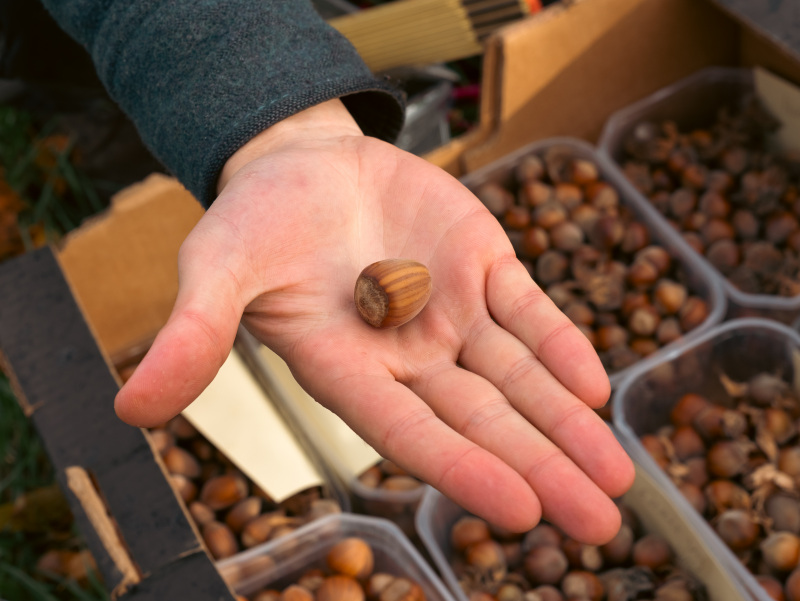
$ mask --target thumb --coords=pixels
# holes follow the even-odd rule
[[[115,400],[115,409],[119,418],[134,426],[151,427],[171,419],[197,398],[213,379],[231,351],[244,308],[237,283],[230,270],[200,262],[200,257],[193,257],[191,265],[179,270],[180,282],[177,298],[170,317],[155,339],[151,347],[131,377],[119,391]]]

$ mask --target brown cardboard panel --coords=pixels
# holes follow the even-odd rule
[[[737,64],[739,56],[739,29],[734,21],[705,0],[583,0],[555,11],[544,11],[532,19],[509,28],[501,35],[503,54],[500,78],[500,122],[495,133],[485,143],[464,153],[466,171],[471,171],[492,161],[531,141],[565,134],[595,142],[605,121],[612,112],[652,92],[705,66]]]
[[[59,260],[79,302],[90,322],[101,348],[112,358],[150,340],[166,321],[171,311],[177,292],[177,258],[179,246],[203,214],[203,208],[176,180],[156,173],[140,183],[125,189],[115,198],[109,210],[85,224],[66,238],[59,253]]]
[[[143,580],[186,555],[201,554],[207,563],[194,577],[214,588],[220,577],[201,545],[142,430],[124,424],[115,414],[112,403],[119,387],[77,304],[52,249],[44,248],[0,264],[0,288],[3,292],[3,302],[0,306],[0,343],[5,367],[11,371],[13,383],[28,404],[31,419],[42,439],[81,530],[87,534],[87,542],[109,590],[132,583],[131,564]],[[70,486],[67,470],[77,466],[84,469],[97,494],[88,496],[85,486],[80,491]],[[113,521],[117,536],[95,532],[99,499]],[[120,553],[127,553],[131,561],[120,561]]]

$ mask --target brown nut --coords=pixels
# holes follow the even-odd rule
[[[247,497],[248,488],[246,480],[241,476],[234,474],[224,474],[210,479],[205,482],[200,493],[200,500],[214,511],[227,508],[242,500]]]
[[[421,312],[430,297],[432,286],[430,273],[424,265],[418,262],[406,259],[389,259],[373,263],[363,270],[356,281],[354,296],[355,303],[361,317],[370,325],[377,328],[389,328],[398,327],[408,322]]]
[[[329,568],[337,573],[357,579],[363,579],[371,574],[374,566],[374,557],[371,547],[364,539],[357,537],[348,537],[334,544],[326,555],[326,561]]]
[[[315,597],[316,601],[364,601],[366,595],[360,583],[352,577],[337,574],[328,577],[322,582],[316,592]]]

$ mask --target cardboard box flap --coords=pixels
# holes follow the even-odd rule
[[[555,136],[572,136],[595,142],[608,116],[616,110],[706,66],[738,64],[739,55],[739,31],[736,23],[708,2],[695,0],[580,0],[561,7],[552,7],[527,20],[506,29],[501,33],[502,63],[495,85],[499,91],[499,126],[486,143],[464,153],[466,171],[472,171],[532,141]]]
[[[205,210],[177,180],[155,173],[142,182],[126,189],[112,199],[112,207],[66,237],[58,255],[61,266],[103,350],[116,363],[120,356],[139,346],[147,345],[168,318],[177,294],[177,256],[180,245],[203,214]]]

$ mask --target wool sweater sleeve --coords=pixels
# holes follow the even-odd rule
[[[135,123],[143,140],[153,153],[206,207],[215,199],[217,177],[226,160],[250,138],[284,118],[329,99],[340,97],[365,134],[393,142],[403,123],[403,95],[387,81],[374,77],[350,43],[319,16],[309,0],[45,0],[45,5],[64,30],[86,47],[108,92]]]

